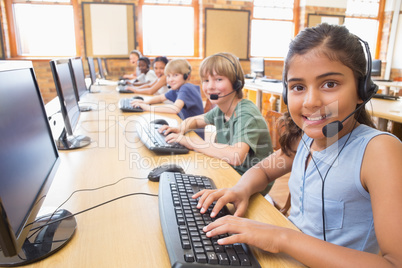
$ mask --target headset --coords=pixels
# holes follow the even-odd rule
[[[217,56],[222,57],[226,59],[230,62],[233,67],[234,73],[235,71],[236,81],[231,85],[233,86],[233,90],[237,92],[241,90],[243,86],[243,82],[241,80],[238,76],[237,72],[237,68],[234,62],[228,57],[222,54],[216,54],[212,56]]]
[[[187,80],[189,76],[191,73],[191,66],[187,66],[189,67],[189,72],[184,74],[183,75],[183,79],[186,80]]]
[[[337,120],[330,123],[323,127],[322,132],[327,137],[332,137],[338,133],[343,129],[343,122],[347,120],[351,116],[361,109],[378,91],[378,86],[372,81],[371,76],[372,61],[369,46],[367,42],[356,36],[361,43],[363,43],[367,57],[367,67],[366,73],[363,77],[359,79],[358,84],[358,93],[359,97],[363,100],[363,103],[359,105],[356,109],[341,121]],[[283,75],[283,91],[282,95],[284,103],[287,105],[287,101],[288,87],[284,77],[285,77],[285,72]]]

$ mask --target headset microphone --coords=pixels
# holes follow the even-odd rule
[[[232,93],[236,92],[234,89],[233,91],[227,94],[222,96],[218,96],[218,94],[210,94],[210,100],[217,100],[217,99],[225,97],[232,94]]]
[[[374,90],[374,93],[368,98],[358,107],[351,113],[345,118],[341,121],[338,120],[330,123],[323,127],[322,131],[324,135],[325,136],[329,138],[334,136],[338,133],[343,129],[343,122],[345,121],[351,116],[361,109],[374,95],[377,91],[378,90]]]

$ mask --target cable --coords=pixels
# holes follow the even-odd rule
[[[316,169],[322,181],[321,202],[322,200],[322,220],[323,236],[323,240],[326,241],[325,220],[325,206],[324,195],[325,197],[324,191],[325,181],[329,172],[333,166],[333,165],[338,158],[345,147],[355,128],[357,123],[357,120],[355,120],[353,127],[346,140],[341,149],[333,161],[325,174],[323,178],[317,164],[311,152],[303,138],[303,134],[304,132],[302,129],[301,138],[305,148],[309,153]],[[360,116],[361,110],[360,110],[358,115],[357,118]]]
[[[109,200],[99,204],[91,207],[72,214],[56,220],[50,222],[50,221],[40,226],[32,228],[31,230],[34,230],[41,229],[44,227],[52,224],[78,215],[91,210],[102,206],[107,204],[130,196],[143,195],[157,197],[159,196],[156,194],[146,193],[140,192],[138,193],[133,193],[120,196]]]
[[[120,179],[113,183],[104,185],[99,187],[93,188],[81,189],[73,191],[67,199],[59,205],[51,215],[49,218],[49,219],[45,225],[44,226],[48,225],[55,213],[66,203],[72,198],[72,196],[79,192],[90,191],[94,191],[113,186],[119,183],[124,180],[128,179],[143,180],[148,180],[147,178],[143,178],[133,177],[127,176],[129,177],[124,177]],[[32,222],[25,225],[24,228],[24,229],[29,226],[40,220],[46,216],[44,216],[36,218],[33,222]],[[36,231],[27,238],[28,239],[35,235],[38,232]]]

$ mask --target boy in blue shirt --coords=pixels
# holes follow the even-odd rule
[[[165,66],[165,72],[167,83],[171,90],[162,95],[159,95],[144,101],[140,100],[134,100],[130,103],[136,107],[140,107],[145,111],[164,113],[173,113],[178,115],[182,119],[198,115],[203,114],[203,104],[201,96],[200,87],[187,82],[189,81],[191,74],[191,66],[186,59],[173,59]],[[174,103],[155,106],[151,106],[150,104],[162,103],[167,100],[169,100]],[[203,138],[203,130],[197,130],[196,132]]]

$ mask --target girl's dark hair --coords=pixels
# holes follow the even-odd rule
[[[151,65],[149,58],[144,56],[142,57],[141,58],[140,56],[139,61],[143,61],[148,65],[146,66],[150,67],[150,63]]]
[[[168,63],[168,59],[164,56],[159,56],[155,58],[153,64],[155,64],[155,63],[160,61],[161,62],[162,62],[166,65]]]
[[[289,46],[289,50],[284,64],[283,77],[284,84],[286,84],[288,71],[294,55],[304,55],[313,49],[318,49],[331,60],[340,62],[352,70],[358,86],[358,81],[361,81],[367,72],[367,65],[365,53],[361,43],[357,36],[349,32],[345,26],[331,25],[324,23],[315,27],[303,29],[291,42]],[[301,135],[302,131],[292,120],[289,113],[285,113],[281,121],[286,127],[279,141],[283,152],[288,155],[296,152],[292,149],[292,145]],[[375,128],[374,124],[370,116],[364,108],[359,112],[354,114],[354,118],[360,123]],[[284,90],[287,90],[286,85]]]

